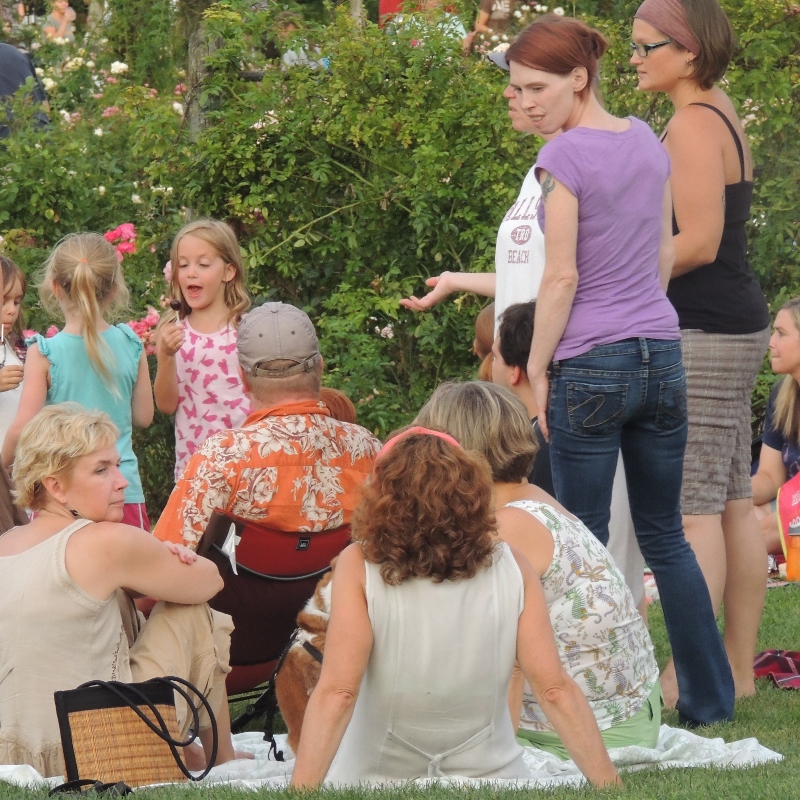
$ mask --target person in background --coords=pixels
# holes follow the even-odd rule
[[[75,42],[75,33],[74,22],[76,18],[76,12],[69,4],[69,0],[52,0],[50,13],[45,20],[43,28],[43,32],[47,38],[54,41],[61,40],[71,44]]]
[[[480,311],[475,321],[475,335],[473,343],[473,351],[481,362],[478,373],[478,379],[492,381],[491,373],[492,345],[494,338],[494,302],[491,302]]]
[[[768,345],[773,372],[784,376],[771,392],[767,406],[760,457],[757,472],[751,479],[753,498],[767,550],[771,554],[785,554],[786,544],[781,534],[778,520],[776,499],[780,488],[800,471],[800,297],[786,302],[776,315],[773,334]]]
[[[320,391],[320,399],[328,409],[332,418],[344,422],[353,424],[357,423],[357,413],[355,405],[343,391],[328,387],[322,387]]]
[[[235,233],[226,223],[212,219],[199,219],[184,226],[173,239],[168,281],[172,297],[179,310],[167,312],[159,322],[156,333],[157,369],[154,384],[155,404],[165,414],[175,414],[175,481],[179,479],[189,458],[209,436],[219,431],[240,427],[250,412],[250,405],[239,376],[236,354],[237,329],[242,316],[251,306],[245,287],[244,267]]]
[[[49,104],[44,86],[36,73],[30,56],[9,44],[0,42],[0,100],[4,109],[6,120],[0,120],[0,139],[6,138],[11,134],[7,122],[13,118],[9,102],[16,92],[30,81],[31,87],[25,94],[26,100],[41,106],[34,113],[35,128],[42,129],[49,125]]]
[[[0,360],[0,437],[4,438],[17,413],[22,393],[23,365],[26,349],[25,342],[22,334],[21,313],[21,304],[24,297],[27,283],[26,275],[10,258],[0,255],[0,280],[2,280],[2,304],[0,308],[0,345],[2,349]]]
[[[746,224],[751,220],[752,162],[744,131],[730,98],[718,85],[734,53],[734,33],[717,0],[645,0],[633,21],[631,62],[637,71],[639,91],[666,93],[676,109],[661,139],[670,158],[675,259],[666,293],[678,315],[686,380],[689,425],[681,494],[682,524],[708,585],[714,611],[725,605],[724,643],[733,674],[736,697],[755,694],[753,663],[766,588],[767,555],[754,510],[750,477],[751,447],[751,394],[767,348],[770,322],[768,306],[747,258]],[[672,667],[663,676],[666,706],[673,706],[679,693]]]
[[[538,447],[528,479],[531,484],[542,489],[549,495],[554,495],[550,458],[550,446],[544,437],[538,424],[538,410],[526,372],[533,332],[536,300],[509,306],[501,316],[499,329],[492,348],[491,378],[493,382],[510,390],[525,406],[530,420],[532,432]],[[641,616],[647,620],[647,606],[643,578],[645,563],[638,545],[631,516],[624,467],[619,456],[613,484],[607,548],[625,578]]]
[[[26,355],[23,389],[17,414],[5,437],[2,448],[3,463],[8,467],[13,463],[17,444],[22,428],[45,406],[73,400],[88,409],[107,411],[119,431],[120,467],[127,481],[123,522],[150,530],[137,460],[132,444],[133,427],[147,428],[152,422],[154,411],[149,369],[142,342],[127,324],[110,325],[105,317],[126,306],[129,296],[115,248],[97,233],[69,234],[58,243],[48,259],[39,289],[40,298],[48,310],[61,312],[65,321],[64,329],[49,339],[37,334]]]

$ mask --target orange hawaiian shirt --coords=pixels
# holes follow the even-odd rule
[[[369,473],[381,443],[369,432],[360,426],[332,419],[325,404],[317,400],[306,400],[254,411],[239,429],[222,431],[209,437],[192,456],[177,483],[153,532],[158,539],[182,543],[192,548],[196,547],[214,510],[218,508],[243,518],[261,522],[276,530],[316,532],[335,528],[350,522],[358,497],[358,488]]]

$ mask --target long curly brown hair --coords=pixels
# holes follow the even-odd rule
[[[380,566],[381,575],[386,583],[396,585],[411,577],[429,578],[436,582],[473,577],[480,569],[489,566],[495,545],[496,522],[492,502],[492,482],[490,469],[483,456],[468,452],[431,435],[412,434],[398,442],[376,462],[373,473],[362,489],[361,501],[355,511],[352,523],[353,539],[361,543],[365,559]]]

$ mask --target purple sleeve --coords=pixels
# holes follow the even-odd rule
[[[536,168],[536,174],[538,181],[542,171],[546,171],[567,188],[575,197],[580,198],[580,193],[583,186],[583,180],[586,171],[582,167],[577,148],[570,140],[567,134],[562,134],[546,144],[540,151],[537,157]]]

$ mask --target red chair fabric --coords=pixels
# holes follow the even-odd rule
[[[296,626],[296,616],[314,592],[318,579],[330,568],[330,561],[350,543],[350,525],[319,532],[284,532],[216,510],[212,515],[197,552],[216,562],[224,581],[224,588],[209,603],[212,608],[232,615],[235,627],[231,640],[231,671],[226,682],[229,695],[246,691],[271,678],[278,659]],[[236,575],[229,554],[231,536],[241,537],[235,548]]]

